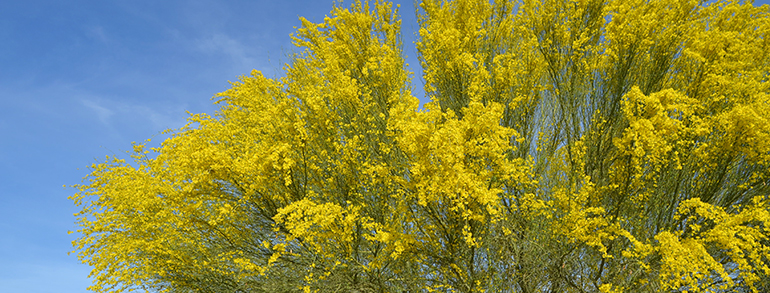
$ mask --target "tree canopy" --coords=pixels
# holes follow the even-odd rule
[[[215,97],[220,108],[215,115],[197,114],[155,149],[136,142],[128,161],[113,156],[93,168],[71,199],[83,210],[77,214],[80,237],[72,243],[81,260],[92,266],[93,291],[224,292],[770,292],[770,178],[770,48],[768,6],[756,7],[749,1],[543,0],[533,1],[423,0],[417,9],[419,26],[417,46],[429,102],[421,108],[405,63],[398,10],[386,1],[337,3],[321,24],[306,21],[291,37],[297,48],[280,77],[268,78],[256,70]]]

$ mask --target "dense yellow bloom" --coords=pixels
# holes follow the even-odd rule
[[[767,79],[770,60],[768,9],[737,1],[548,0],[536,1],[423,0],[418,6],[419,40],[416,44],[424,71],[425,91],[431,99],[421,110],[405,66],[397,11],[387,1],[353,2],[347,9],[338,3],[321,24],[304,20],[292,39],[298,49],[284,69],[286,76],[269,79],[256,70],[216,96],[220,109],[215,115],[196,114],[157,149],[134,143],[130,162],[111,157],[96,165],[72,198],[82,210],[77,214],[81,237],[73,243],[80,259],[93,267],[94,292],[118,292],[136,290],[167,292],[354,292],[762,292],[770,290],[770,90]]]

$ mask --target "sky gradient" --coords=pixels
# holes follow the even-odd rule
[[[145,1],[33,1],[4,1],[0,6],[0,87],[0,216],[0,292],[86,292],[90,267],[80,264],[75,254],[67,255],[77,234],[68,235],[67,231],[76,230],[74,213],[79,211],[68,197],[76,191],[68,186],[79,183],[89,172],[89,164],[103,161],[105,156],[116,155],[127,158],[123,151],[131,149],[131,142],[152,138],[154,147],[164,138],[160,131],[182,127],[189,113],[213,113],[216,109],[210,97],[229,88],[229,83],[257,68],[267,76],[280,75],[280,69],[292,47],[289,36],[299,24],[299,15],[318,23],[331,11],[332,0],[298,1]],[[394,1],[401,4],[405,50],[413,72],[418,64],[413,43],[417,25],[412,1]],[[419,78],[414,81],[415,94],[424,104]],[[770,1],[756,1],[757,5]]]
[[[256,69],[268,76],[278,75],[287,54],[293,47],[289,36],[300,24],[299,15],[318,23],[331,11],[332,0],[300,1],[31,1],[4,1],[0,6],[0,90],[0,183],[0,236],[0,292],[85,292],[90,283],[88,276],[91,267],[80,264],[75,254],[67,255],[77,234],[68,235],[67,231],[76,230],[74,213],[79,211],[68,197],[76,191],[68,186],[79,183],[89,172],[88,166],[116,154],[125,158],[124,151],[131,149],[131,142],[153,138],[156,146],[163,138],[160,131],[182,127],[190,113],[213,113],[216,109],[210,97],[229,88],[229,82]],[[411,64],[418,65],[412,42],[416,25],[412,1],[401,1],[404,20],[405,42]]]

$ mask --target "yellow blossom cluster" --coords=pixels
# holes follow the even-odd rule
[[[80,237],[72,243],[81,261],[92,266],[93,292],[151,291],[156,292],[766,292],[770,287],[770,97],[768,80],[770,23],[767,6],[756,7],[748,1],[543,0],[539,1],[422,0],[417,8],[419,26],[417,46],[429,102],[420,107],[405,62],[398,9],[387,1],[336,3],[329,16],[317,24],[304,19],[292,39],[297,48],[280,77],[266,77],[255,70],[215,97],[220,109],[213,115],[195,114],[156,149],[135,142],[128,161],[113,157],[95,165],[71,198],[82,210],[76,214]]]

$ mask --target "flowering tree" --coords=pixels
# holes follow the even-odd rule
[[[80,238],[73,243],[82,261],[94,267],[92,291],[227,292],[335,291],[352,292],[757,292],[770,290],[770,103],[768,76],[770,53],[768,8],[737,1],[550,0],[518,1],[423,0],[418,9],[420,28],[417,46],[424,71],[425,91],[431,100],[421,111],[405,67],[397,13],[387,1],[337,6],[321,24],[305,21],[292,38],[298,49],[281,78],[266,78],[256,70],[219,95],[217,115],[194,115],[160,147],[148,150],[136,143],[130,163],[114,157],[96,166],[72,198],[79,207]]]

